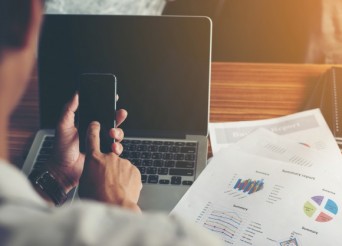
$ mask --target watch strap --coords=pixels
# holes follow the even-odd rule
[[[67,198],[67,194],[66,194],[61,186],[57,181],[55,177],[48,171],[37,170],[33,170],[29,175],[29,179],[33,185],[39,188],[54,202],[56,206],[60,206],[63,205]]]

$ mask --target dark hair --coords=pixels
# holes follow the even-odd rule
[[[40,1],[38,0],[0,0],[0,56],[4,49],[11,48],[20,48],[24,44],[25,40],[26,33],[29,26],[31,16],[31,1]]]

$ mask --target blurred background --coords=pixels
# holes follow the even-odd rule
[[[202,15],[211,17],[213,21],[213,61],[248,62],[277,63],[305,63],[338,64],[342,63],[342,0],[171,0],[60,0],[49,0],[46,13],[83,14],[105,14],[128,15]]]

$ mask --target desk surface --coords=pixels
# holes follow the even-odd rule
[[[224,63],[212,63],[212,69],[210,117],[210,122],[248,120],[263,119],[275,117],[297,112],[301,110],[305,101],[309,94],[313,84],[331,65],[274,64]],[[36,132],[39,126],[38,85],[36,75],[34,75],[22,100],[13,114],[11,118],[9,137],[10,160],[18,166],[21,167]]]

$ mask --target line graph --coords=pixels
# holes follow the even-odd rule
[[[225,243],[229,245],[233,245],[239,238],[242,230],[244,228],[245,220],[246,215],[243,213],[235,211],[217,207],[217,206],[214,207],[211,202],[209,202],[204,208],[198,217],[196,221],[198,223],[208,230],[218,235]]]
[[[225,239],[225,241],[229,240],[227,241],[233,240],[242,224],[243,221],[239,214],[235,212],[228,212],[216,210],[212,210],[205,222],[203,224],[204,227],[214,232],[221,234]]]

